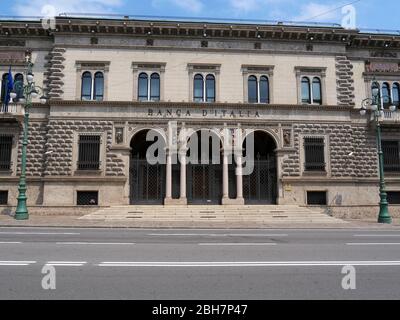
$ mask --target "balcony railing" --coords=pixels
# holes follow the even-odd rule
[[[21,117],[24,115],[23,110],[23,108],[21,104],[9,104],[6,109],[5,106],[1,105],[0,110],[0,120],[5,119],[12,119],[17,117]]]
[[[400,112],[393,112],[386,110],[384,110],[384,115],[383,120],[382,118],[383,123],[400,123]]]

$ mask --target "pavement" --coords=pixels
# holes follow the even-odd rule
[[[136,220],[129,219],[117,220],[93,220],[79,219],[83,216],[67,215],[30,215],[28,220],[17,221],[11,215],[0,215],[0,226],[7,227],[55,227],[86,228],[195,228],[232,228],[236,229],[251,228],[257,229],[274,228],[359,228],[400,228],[400,219],[393,219],[392,225],[378,224],[375,219],[370,219],[344,220],[348,223],[339,224],[323,223],[317,223],[313,222],[307,223],[294,223],[290,221],[281,221],[274,223],[270,223],[248,222],[244,221],[238,222],[213,222],[212,220],[201,222],[182,222],[176,223],[173,221],[159,221],[143,222]]]
[[[162,229],[68,228],[26,227],[0,227],[0,299],[177,299],[212,299],[239,300],[256,299],[400,299],[400,229],[388,226],[376,228],[304,229]]]

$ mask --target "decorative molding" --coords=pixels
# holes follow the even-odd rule
[[[367,61],[365,64],[365,73],[368,74],[373,74],[377,73],[378,74],[382,73],[389,74],[396,73],[400,73],[400,64],[397,62],[389,62]]]
[[[132,69],[135,71],[147,70],[152,71],[165,72],[166,63],[164,62],[132,62]]]
[[[251,65],[243,64],[241,67],[242,72],[245,73],[253,73],[260,74],[271,75],[273,74],[274,66],[272,65]]]
[[[189,73],[202,72],[206,72],[219,73],[220,71],[221,64],[200,63],[199,63],[188,63],[188,67]]]
[[[63,100],[52,100],[48,103],[52,106],[71,106],[94,105],[113,107],[130,106],[134,107],[157,108],[155,107],[163,108],[180,107],[200,109],[201,108],[225,108],[237,109],[250,108],[254,109],[254,104],[250,103],[210,103],[188,102],[155,102],[151,101],[149,102],[127,101],[97,101]],[[353,106],[345,105],[314,105],[292,104],[260,104],[256,106],[259,109],[287,109],[312,110],[335,111],[345,111],[353,109]],[[45,108],[39,103],[34,103],[33,107],[40,107]]]
[[[108,61],[76,61],[75,63],[77,71],[88,70],[100,70],[106,72],[110,71],[109,70],[110,64],[112,62]]]
[[[295,69],[296,74],[299,75],[304,75],[304,74],[316,76],[326,77],[326,72],[327,68],[325,67],[318,67],[300,66],[296,66]]]

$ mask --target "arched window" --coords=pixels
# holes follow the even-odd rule
[[[196,74],[194,78],[194,95],[193,95],[195,103],[196,102],[203,102],[204,100],[204,83],[203,76],[200,74]]]
[[[383,106],[386,107],[390,106],[391,102],[390,88],[389,84],[385,82],[382,85],[381,97],[383,102]]]
[[[254,76],[249,76],[248,79],[248,102],[251,103],[257,103],[258,101],[258,87],[257,78]]]
[[[24,78],[23,74],[19,73],[16,73],[14,77],[14,85],[17,82],[21,83],[16,87],[17,89],[16,93],[17,93],[16,101],[24,95],[23,90],[23,85]]]
[[[147,101],[148,99],[148,75],[145,73],[140,73],[138,81],[138,100],[141,101]]]
[[[215,102],[215,76],[210,74],[206,76],[206,101],[209,102]]]
[[[159,101],[160,99],[160,77],[158,73],[154,73],[151,75],[150,86],[150,100],[153,101]]]
[[[3,103],[5,99],[7,89],[8,73],[4,73],[2,76],[1,80],[1,102]]]
[[[92,98],[92,76],[90,72],[87,71],[82,74],[82,83],[81,96],[81,100],[91,100]]]
[[[310,104],[311,102],[311,97],[310,82],[309,78],[305,77],[303,77],[301,83],[301,89],[302,103],[306,104]]]
[[[400,87],[399,83],[394,83],[393,86],[392,91],[393,99],[393,103],[394,105],[399,106],[400,98]]]
[[[313,79],[312,90],[312,97],[313,103],[318,104],[322,104],[322,100],[321,85],[321,81],[318,77],[314,77]]]
[[[269,81],[267,77],[265,76],[261,76],[260,78],[259,85],[260,99],[260,103],[269,103]]]
[[[104,76],[102,72],[96,72],[94,78],[94,100],[101,101],[103,100],[104,96]]]

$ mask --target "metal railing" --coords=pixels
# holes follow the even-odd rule
[[[306,171],[325,171],[325,153],[324,148],[325,150],[324,138],[320,137],[304,137],[304,144],[305,160],[304,167]]]
[[[384,157],[384,171],[387,172],[400,172],[400,150],[399,141],[389,141],[386,140],[382,141],[382,149]]]
[[[79,157],[77,165],[78,170],[98,170],[100,167],[100,136],[96,135],[80,135],[79,138]]]

